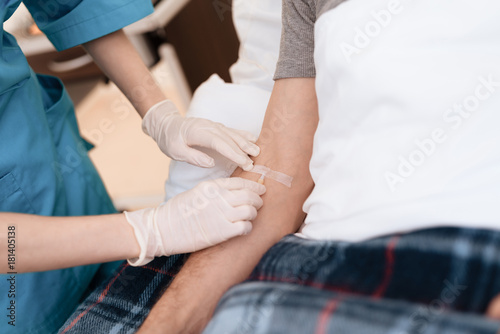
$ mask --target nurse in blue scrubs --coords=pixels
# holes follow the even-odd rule
[[[19,6],[22,0],[2,0],[0,4],[0,134],[0,211],[49,216],[87,216],[116,213],[112,203],[99,176],[87,155],[90,145],[80,137],[72,103],[59,79],[53,77],[34,74],[14,37],[3,30],[3,24]],[[203,167],[210,167],[214,160],[189,146],[206,146],[218,151],[247,170],[251,165],[247,154],[258,155],[258,150],[251,142],[256,139],[207,121],[187,125],[168,102],[165,108],[165,97],[157,86],[146,85],[139,97],[136,89],[151,79],[147,69],[120,29],[152,13],[153,9],[150,0],[24,0],[25,4],[40,28],[59,51],[82,44],[112,81],[125,93],[142,117],[151,112],[144,130],[155,139],[163,152],[176,159],[187,161]],[[16,275],[16,327],[8,325],[7,310],[9,301],[7,294],[10,284],[7,280],[9,275],[0,275],[0,333],[55,333],[75,308],[92,280],[103,267],[97,264],[58,270]],[[17,229],[18,248],[23,245],[23,229]],[[213,129],[215,139],[211,140],[206,129]],[[0,237],[6,236],[7,231],[0,231]],[[7,247],[2,239],[1,247]]]

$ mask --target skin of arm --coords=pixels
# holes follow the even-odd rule
[[[493,319],[499,320],[500,318],[500,295],[497,295],[490,303],[486,311],[486,316],[487,316]]]
[[[140,252],[140,248],[136,240],[133,229],[128,223],[124,214],[117,214],[98,216],[72,217],[50,217],[11,213],[0,213],[0,257],[5,260],[0,261],[0,273],[5,273],[13,270],[9,269],[7,260],[8,252],[8,226],[15,226],[15,271],[19,273],[25,272],[42,271],[65,268],[69,267],[120,260],[137,257]]]
[[[123,31],[120,30],[110,34],[83,44],[84,48],[92,57],[96,63],[104,72],[119,88],[132,104],[143,118],[150,107],[166,99],[166,97],[157,84],[148,69],[143,62],[140,56],[132,45]]]
[[[318,122],[318,108],[313,78],[291,78],[276,81],[267,110],[261,134],[257,143],[261,149],[261,154],[255,159],[255,163],[289,175],[293,177],[292,187],[289,188],[270,179],[264,180],[267,190],[263,198],[264,204],[253,224],[253,230],[249,235],[235,238],[217,246],[192,254],[178,275],[153,309],[138,333],[200,333],[209,321],[220,298],[229,288],[247,278],[264,253],[284,236],[297,230],[305,218],[302,208],[303,203],[314,187],[309,170],[309,162],[312,154],[313,138]],[[256,181],[261,175],[238,169],[233,175]]]

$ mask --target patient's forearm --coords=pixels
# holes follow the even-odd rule
[[[309,162],[312,151],[313,136],[317,125],[317,105],[313,79],[284,79],[276,82],[258,143],[261,148],[261,153],[254,163],[264,165],[274,170],[293,176],[292,188],[287,187],[270,179],[265,180],[267,191],[263,197],[264,203],[249,235],[233,239],[218,246],[193,254],[165,294],[153,309],[140,332],[145,333],[196,333],[201,331],[208,321],[219,299],[228,288],[246,279],[264,253],[285,235],[296,231],[303,220],[302,204],[313,188],[313,184],[309,171]],[[254,180],[260,178],[258,174],[237,170],[234,175]]]

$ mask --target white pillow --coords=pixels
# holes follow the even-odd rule
[[[248,131],[256,135],[260,133],[265,112],[271,93],[258,87],[225,83],[220,77],[214,74],[204,83],[199,87],[195,93],[186,117],[200,117],[219,122],[229,127]],[[192,188],[202,181],[230,176],[236,167],[227,159],[212,150],[200,149],[215,158],[215,168],[202,168],[193,166],[184,162],[172,161],[170,165],[169,176],[165,186],[167,200],[180,193]]]
[[[281,34],[281,0],[233,0],[233,20],[240,42],[239,59],[230,69],[231,76],[234,83],[253,85],[271,91],[274,83],[273,78],[278,58]]]
[[[233,0],[233,19],[240,41],[239,60],[230,68],[233,84],[226,83],[218,76],[214,74],[196,90],[186,115],[188,117],[200,117],[212,120],[233,128],[249,131],[256,135],[260,133],[265,113],[274,82],[273,77],[278,57],[281,31],[281,0]],[[215,167],[207,169],[197,167],[181,162],[171,161],[169,176],[165,186],[167,200],[180,193],[192,188],[202,181],[230,176],[236,167],[228,160],[213,151],[204,150],[215,158]]]

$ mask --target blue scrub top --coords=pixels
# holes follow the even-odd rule
[[[14,37],[3,30],[3,24],[19,6],[22,0],[1,0],[0,5],[0,125],[0,211],[17,212],[53,216],[97,215],[116,212],[98,174],[87,155],[90,145],[80,137],[72,103],[59,79],[48,76],[36,75],[29,66]],[[7,280],[8,275],[0,275],[0,333],[44,334],[56,332],[74,310],[100,266],[94,265],[47,272],[16,275],[16,285],[15,298],[8,298],[10,284]],[[150,0],[58,0],[50,1],[26,0],[25,3],[38,25],[58,50],[69,48],[100,37],[122,28],[152,13],[153,9]],[[15,328],[8,324],[8,309],[11,299],[15,300],[16,312]],[[17,246],[22,245],[22,230],[17,229]]]

